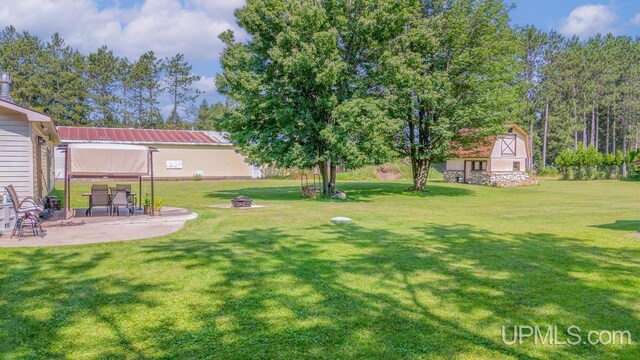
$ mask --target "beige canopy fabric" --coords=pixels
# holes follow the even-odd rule
[[[71,144],[68,146],[69,166],[69,175],[74,176],[136,176],[149,175],[150,171],[149,160],[149,147],[137,145],[113,144],[89,143],[87,144]]]

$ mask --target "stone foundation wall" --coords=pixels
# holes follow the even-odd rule
[[[458,178],[461,183],[464,178],[464,171],[460,170],[448,170],[444,172],[444,180],[448,182],[458,182]]]
[[[499,172],[477,171],[471,171],[469,176],[466,180],[467,183],[480,185],[503,186],[515,186],[536,184],[538,180],[529,178],[528,172]],[[457,182],[456,178],[464,179],[464,171],[453,170],[451,171],[445,171],[444,176],[444,180],[448,182]]]
[[[495,172],[490,173],[489,180],[489,184],[497,186],[509,186],[530,185],[531,180],[527,172]]]

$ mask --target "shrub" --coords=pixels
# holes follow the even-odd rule
[[[160,197],[155,197],[154,208],[155,210],[159,210],[162,209],[163,205],[163,199]]]
[[[552,166],[548,166],[538,172],[538,175],[543,176],[556,176],[560,174],[560,172],[557,167]]]

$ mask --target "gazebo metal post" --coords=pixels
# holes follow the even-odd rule
[[[140,176],[138,177],[139,183],[139,187],[138,198],[139,208],[137,209],[142,209],[142,176]]]
[[[150,171],[151,191],[151,216],[154,216],[155,211],[155,203],[154,182],[154,174],[153,157],[153,153],[154,151],[151,147],[149,152],[150,160]]]
[[[64,194],[65,212],[64,216],[67,220],[71,218],[70,209],[70,163],[69,148],[65,146],[65,160],[64,169],[65,173],[64,180]]]

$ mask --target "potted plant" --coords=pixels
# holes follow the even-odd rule
[[[143,199],[143,203],[144,205],[143,210],[144,208],[143,213],[148,215],[150,213],[151,203],[151,197],[150,199],[149,193],[145,193]]]
[[[161,197],[157,197],[155,198],[154,207],[154,216],[160,216],[161,210],[163,206],[163,201]]]

